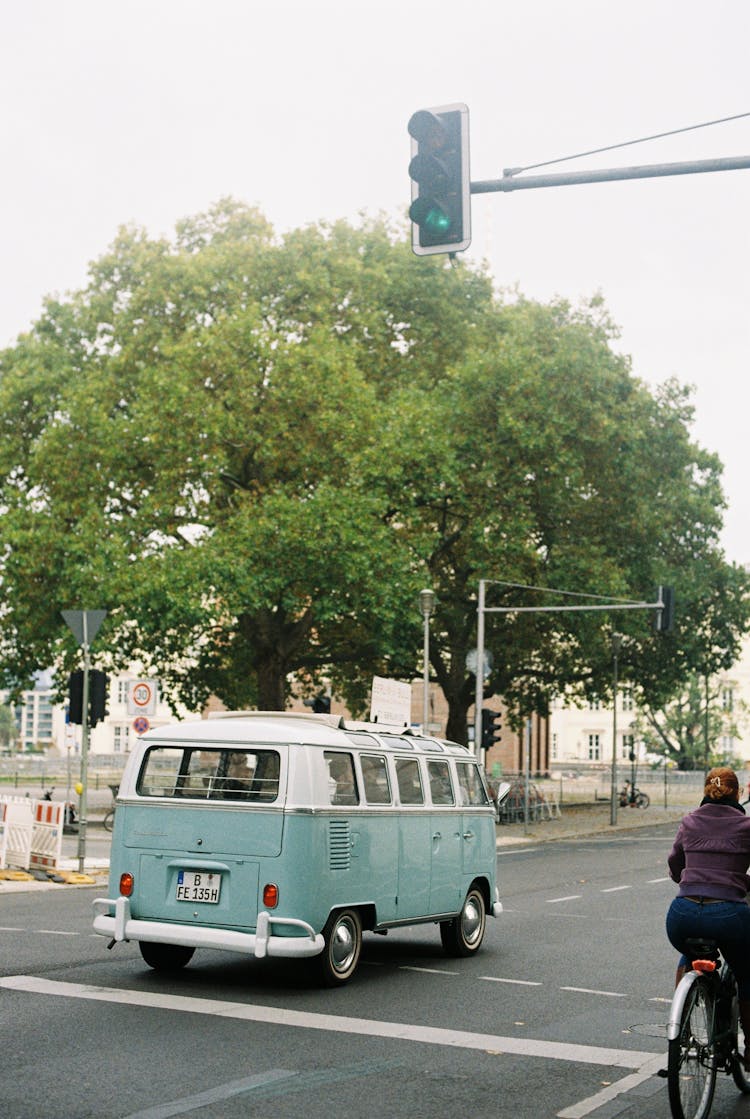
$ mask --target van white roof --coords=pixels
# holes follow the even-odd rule
[[[208,744],[293,743],[348,748],[366,735],[378,736],[383,745],[393,748],[405,748],[420,751],[445,751],[458,754],[471,755],[465,746],[426,736],[414,735],[405,727],[347,721],[339,716],[312,713],[245,711],[216,713],[208,718],[176,723],[152,729],[142,737],[146,744],[197,742]]]

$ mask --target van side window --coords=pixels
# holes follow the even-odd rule
[[[392,803],[386,760],[384,756],[366,755],[361,755],[361,764],[364,783],[365,801],[370,804],[388,804]]]
[[[457,762],[456,766],[459,783],[459,799],[461,804],[470,805],[485,805],[490,803],[477,766],[473,763]]]
[[[353,805],[359,803],[359,798],[353,764],[352,754],[328,751],[324,751],[324,757],[328,765],[329,783],[329,803],[336,805]]]
[[[424,803],[424,797],[418,763],[416,759],[406,759],[396,758],[396,772],[401,803],[405,805],[420,805]]]
[[[428,761],[427,765],[432,803],[436,805],[453,805],[455,801],[448,762],[442,761]]]

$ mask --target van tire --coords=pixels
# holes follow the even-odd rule
[[[187,965],[191,959],[195,951],[193,947],[152,942],[139,941],[139,948],[143,959],[147,965],[157,971],[164,972],[174,972],[178,971]]]
[[[329,988],[344,984],[350,979],[357,967],[362,947],[362,926],[360,917],[356,910],[348,909],[335,912],[329,918],[323,931],[325,945],[322,953],[317,959],[319,975],[323,984]]]
[[[442,945],[447,954],[457,957],[468,957],[477,952],[482,944],[486,923],[486,908],[483,893],[478,887],[472,886],[467,894],[460,913],[451,920],[440,922],[440,930]]]

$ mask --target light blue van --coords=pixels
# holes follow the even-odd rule
[[[131,753],[119,789],[111,850],[110,897],[95,900],[94,930],[116,942],[137,940],[144,961],[156,970],[175,971],[188,963],[197,947],[223,949],[256,957],[309,957],[327,986],[343,984],[354,974],[360,956],[363,930],[385,933],[391,928],[429,922],[438,923],[444,949],[453,956],[470,956],[481,948],[487,916],[502,913],[496,885],[495,811],[477,758],[463,746],[382,726],[350,723],[331,715],[246,712],[158,728],[141,738]]]

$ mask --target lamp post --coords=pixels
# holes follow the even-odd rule
[[[617,804],[618,800],[617,779],[617,709],[618,687],[618,659],[622,644],[623,638],[621,634],[613,633],[611,637],[611,645],[613,660],[613,721],[612,744],[611,779],[611,826],[617,825]]]
[[[420,591],[419,598],[420,610],[422,614],[424,623],[423,638],[423,734],[427,734],[429,717],[429,620],[435,606],[435,594],[431,589],[425,588]]]

